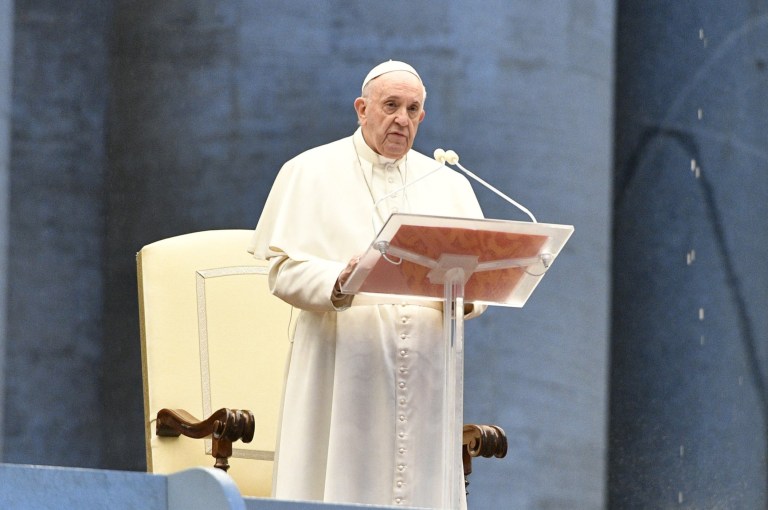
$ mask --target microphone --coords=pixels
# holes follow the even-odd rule
[[[439,148],[434,151],[434,159],[441,163],[446,163],[452,165],[456,165],[459,160],[459,156],[455,151],[451,150],[446,151],[441,148]]]
[[[516,207],[530,218],[533,223],[537,223],[537,221],[533,214],[526,208],[491,185],[459,164],[459,156],[455,151],[451,150],[446,151],[441,148],[439,148],[434,151],[434,159],[438,162],[444,164],[453,165],[459,168],[464,173],[484,186],[502,198]]]

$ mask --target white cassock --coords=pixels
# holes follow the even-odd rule
[[[273,293],[300,310],[287,372],[275,472],[274,497],[284,499],[425,507],[438,507],[441,499],[442,447],[443,358],[442,307],[439,303],[411,304],[391,298],[379,302],[357,295],[348,309],[336,308],[330,298],[337,277],[352,257],[364,253],[385,219],[393,212],[481,218],[481,209],[467,179],[446,167],[381,203],[375,212],[373,204],[385,195],[437,168],[438,162],[412,150],[396,161],[379,156],[366,145],[359,128],[353,136],[304,152],[284,165],[275,181],[249,248],[256,258],[270,260],[270,285]],[[463,488],[463,479],[456,479],[457,486]]]

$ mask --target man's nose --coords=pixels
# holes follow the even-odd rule
[[[409,119],[407,110],[403,109],[398,111],[395,117],[395,122],[402,126],[406,126],[408,123],[408,119]]]

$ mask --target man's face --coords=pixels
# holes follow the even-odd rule
[[[424,89],[417,77],[407,71],[395,71],[380,76],[369,83],[368,98],[358,98],[355,102],[355,107],[365,140],[373,150],[385,157],[397,159],[405,155],[412,146],[419,126],[425,115],[423,107]]]

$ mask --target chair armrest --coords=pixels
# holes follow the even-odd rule
[[[255,429],[255,419],[252,411],[223,408],[217,411],[205,420],[200,421],[183,409],[162,409],[157,413],[156,434],[162,437],[177,437],[181,435],[195,439],[212,437],[212,455],[215,459],[214,467],[227,471],[229,467],[228,459],[232,454],[232,442],[239,440],[248,443],[253,440]]]
[[[492,457],[501,458],[505,457],[507,453],[508,447],[507,439],[505,433],[501,427],[494,425],[485,425],[465,424],[463,428],[462,449],[462,456],[465,481],[465,491],[469,484],[468,477],[472,471],[472,458],[477,457],[483,457],[488,458]]]

